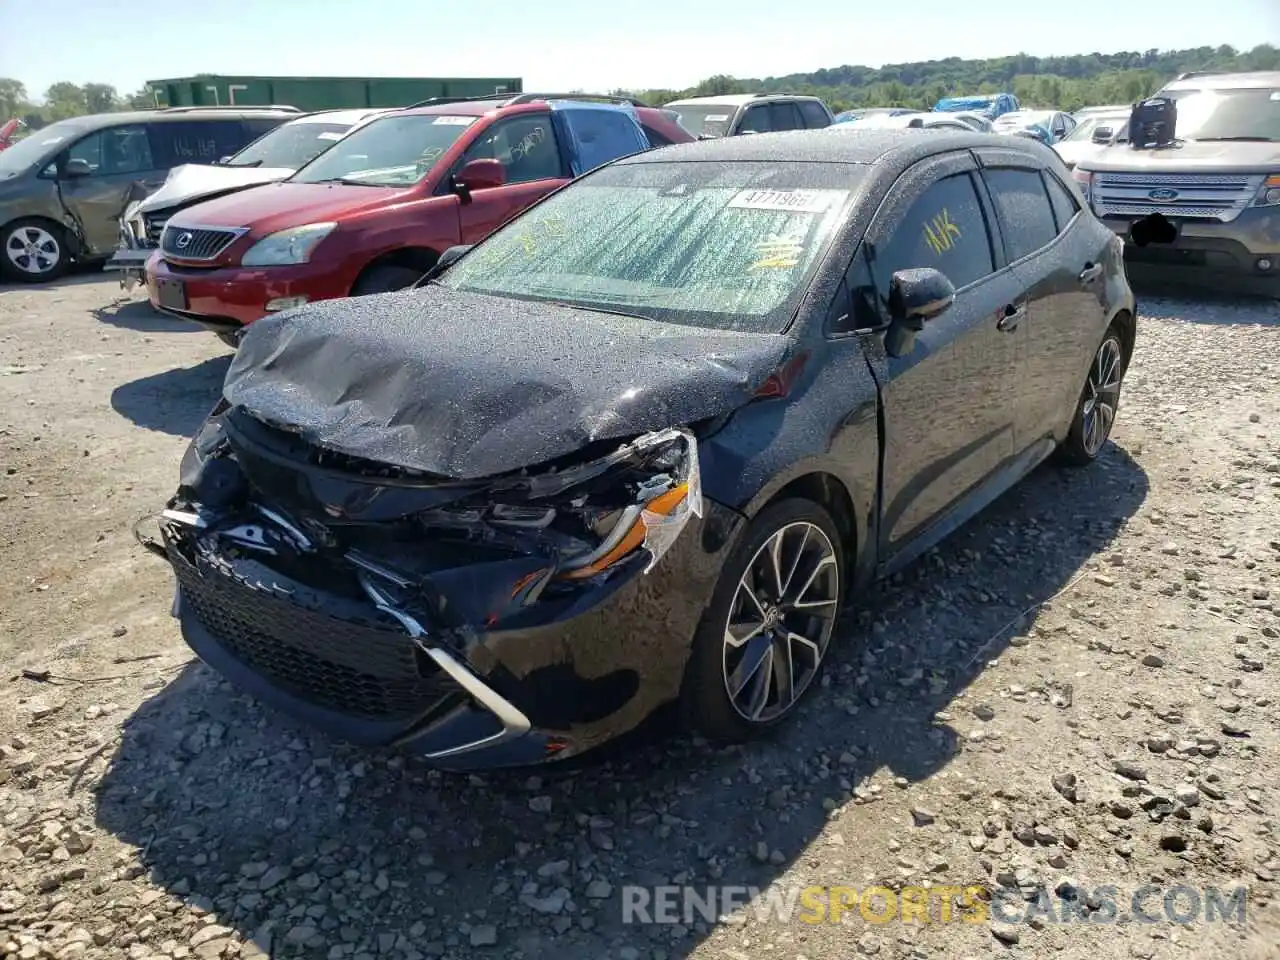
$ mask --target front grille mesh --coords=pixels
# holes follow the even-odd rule
[[[213,259],[230,245],[239,235],[238,231],[197,228],[189,228],[167,224],[161,237],[161,248],[164,254],[183,260],[206,260]]]
[[[263,586],[251,584],[227,570],[199,559],[194,565],[172,544],[168,553],[182,590],[183,602],[220,645],[236,659],[283,690],[318,706],[363,719],[404,720],[420,717],[463,697],[461,689],[428,658],[419,652],[407,634],[367,623],[341,620],[309,608]]]

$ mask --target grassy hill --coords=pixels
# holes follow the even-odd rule
[[[629,92],[652,104],[688,96],[753,92],[789,92],[819,95],[836,111],[865,106],[897,106],[929,108],[941,97],[976,93],[1011,91],[1027,106],[1054,107],[1070,110],[1092,104],[1131,103],[1148,95],[1178,74],[1195,70],[1280,70],[1280,48],[1266,43],[1245,52],[1226,46],[1164,51],[1094,53],[1060,57],[1036,57],[1025,54],[982,60],[951,59],[886,65],[879,68],[850,65],[785,76],[754,79],[716,75],[687,90],[650,90]]]

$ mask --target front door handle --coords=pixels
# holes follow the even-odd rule
[[[1087,285],[1092,283],[1098,279],[1103,273],[1103,266],[1088,261],[1077,277],[1081,284]]]
[[[1026,312],[1026,304],[1008,304],[1001,310],[997,324],[997,329],[1003,332],[1010,332],[1016,329]]]

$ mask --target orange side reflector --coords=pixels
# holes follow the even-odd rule
[[[582,579],[596,575],[642,545],[646,534],[646,527],[642,516],[627,532],[620,542],[604,556],[589,566],[561,574],[563,579]],[[688,483],[680,485],[648,502],[643,509],[647,512],[666,516],[675,510],[688,496]]]

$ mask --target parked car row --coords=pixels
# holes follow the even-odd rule
[[[60,121],[32,133],[0,153],[0,242],[3,246],[0,269],[6,279],[31,282],[51,281],[66,272],[73,260],[106,259],[114,250],[119,238],[119,217],[138,182],[146,189],[158,189],[171,168],[190,163],[210,163],[235,152],[263,134],[300,113],[292,107],[244,108],[181,108],[93,115]]]
[[[474,243],[515,214],[578,175],[618,157],[693,138],[668,111],[628,103],[527,93],[514,96],[443,99],[368,119],[282,181],[241,190],[177,212],[166,221],[157,250],[146,262],[146,281],[152,304],[167,313],[198,322],[233,343],[247,325],[267,315],[321,300],[394,291],[416,282],[451,246]]]
[[[289,178],[181,210],[165,227],[154,280],[185,285],[165,303],[180,315],[257,317],[266,298],[306,296],[308,303],[250,323],[228,372],[221,399],[186,451],[179,486],[143,543],[170,563],[178,585],[172,611],[198,656],[244,690],[346,740],[415,751],[437,766],[457,770],[561,761],[627,732],[668,703],[705,736],[733,742],[787,722],[834,653],[846,602],[911,562],[1055,452],[1065,463],[1088,465],[1104,451],[1136,341],[1135,312],[1118,238],[1094,216],[1061,160],[1042,145],[958,129],[777,132],[691,141],[596,164],[627,132],[673,122],[658,110],[534,100],[459,102],[398,112],[366,123]],[[396,234],[422,252],[447,244],[424,284],[376,297],[344,297],[357,266]]]

